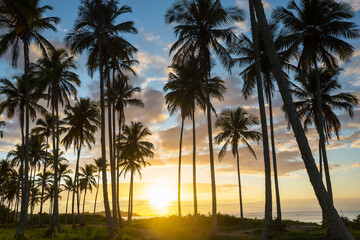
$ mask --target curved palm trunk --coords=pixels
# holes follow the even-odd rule
[[[241,187],[242,189],[240,174],[239,158],[239,154],[237,149],[236,150],[237,169],[238,179],[239,192],[240,208],[240,213],[241,221],[242,225],[244,225],[243,210],[242,194],[242,190]]]
[[[78,149],[77,156],[76,166],[75,169],[74,184],[73,188],[72,205],[72,227],[75,228],[76,228],[75,215],[74,213],[75,209],[75,193],[78,192],[78,180],[79,164],[81,149],[81,144]],[[77,193],[77,197],[78,199],[78,195]]]
[[[81,220],[81,224],[84,225],[84,217],[85,203],[86,195],[87,191],[87,187],[85,185],[85,189],[83,203],[83,211]]]
[[[65,218],[65,219],[64,223],[67,224],[67,218],[68,206],[68,202],[71,189],[68,190],[66,205]]]
[[[179,151],[179,155],[178,172],[178,212],[180,218],[181,216],[181,166],[182,148],[183,131],[184,123],[184,119],[185,119],[182,115],[181,130],[180,134]]]
[[[103,185],[103,195],[105,212],[107,224],[107,228],[109,237],[112,237],[117,226],[113,224],[111,216],[111,213],[109,204],[107,186],[106,163],[106,153],[105,130],[105,108],[104,89],[103,66],[102,51],[101,42],[101,38],[102,37],[98,36],[99,42],[99,54],[100,64],[99,68],[100,74],[100,94],[101,116],[101,154],[103,161],[102,169]]]
[[[95,199],[94,208],[94,214],[93,214],[95,217],[96,210],[96,206],[98,193],[100,181],[100,172],[99,170],[98,176],[97,187]]]
[[[41,227],[43,227],[43,219],[42,215],[43,207],[44,197],[44,193],[46,181],[45,177],[46,173],[47,162],[48,150],[48,137],[46,137],[46,157],[44,162],[43,175],[44,179],[42,183],[41,197],[40,204],[39,221],[40,228]]]
[[[314,60],[314,64],[316,73],[317,100],[318,116],[318,124],[319,128],[318,130],[320,138],[320,143],[324,165],[325,175],[327,190],[329,194],[331,201],[333,201],[332,187],[331,184],[330,173],[329,169],[327,156],[325,142],[324,129],[322,105],[321,90],[321,85],[319,73],[317,64],[316,60]]]
[[[117,225],[117,212],[116,207],[117,209],[116,193],[116,189],[115,168],[115,160],[113,156],[113,148],[112,127],[111,106],[112,106],[111,101],[111,97],[110,88],[111,90],[110,83],[110,76],[108,76],[107,79],[107,98],[108,118],[108,125],[109,145],[109,155],[110,159],[111,177],[112,200],[113,225]]]
[[[25,156],[24,163],[25,167],[24,172],[24,180],[22,192],[21,207],[20,219],[15,236],[17,238],[21,238],[25,237],[24,235],[26,222],[27,218],[28,203],[29,197],[28,193],[29,185],[28,177],[29,165],[28,167],[29,159],[29,84],[28,80],[29,64],[29,42],[25,37],[23,41],[24,51],[24,55],[25,69],[24,73],[25,79],[26,101],[25,112]]]
[[[323,184],[312,154],[311,150],[295,108],[289,89],[287,82],[283,74],[280,62],[274,46],[272,38],[266,18],[263,6],[261,0],[254,0],[257,17],[259,21],[261,34],[264,40],[265,47],[268,54],[275,78],[277,81],[280,92],[284,103],[285,109],[289,117],[289,120],[291,124],[308,174],[318,200],[329,226],[332,229],[333,239],[354,239],[350,232],[342,221],[333,204],[330,197]]]
[[[196,228],[198,223],[198,217],[197,194],[196,175],[196,135],[195,116],[195,104],[193,104],[192,120],[193,124],[193,189],[194,207],[194,228]]]
[[[259,40],[254,12],[253,4],[253,0],[249,0],[249,4],[251,20],[251,26],[254,45],[256,74],[256,78],[258,97],[260,112],[261,125],[263,141],[264,169],[265,167],[265,210],[264,227],[262,233],[261,239],[268,239],[271,237],[272,215],[272,203],[271,180],[271,169],[269,149],[268,136],[265,107],[264,101],[262,84],[261,75],[261,71],[259,59],[260,54],[259,51]]]
[[[272,102],[272,98],[270,94],[269,95],[268,99],[269,105],[270,130],[271,136],[271,145],[272,149],[273,165],[274,180],[275,186],[276,201],[277,211],[276,225],[281,229],[282,227],[282,221],[281,204],[280,199],[279,184],[278,180],[277,163],[276,154],[275,141],[274,130],[273,121]]]

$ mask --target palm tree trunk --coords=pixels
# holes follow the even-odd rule
[[[257,17],[259,21],[260,29],[265,46],[273,71],[276,80],[284,103],[285,109],[289,117],[289,120],[291,124],[307,171],[312,185],[320,205],[328,222],[329,226],[333,231],[333,239],[354,239],[349,231],[342,221],[334,206],[326,189],[322,181],[310,149],[306,136],[299,119],[290,93],[288,84],[283,74],[282,68],[277,54],[274,45],[261,0],[254,0]]]
[[[26,37],[23,39],[24,53],[24,59],[25,65],[24,63],[25,72],[24,70],[25,84],[26,97],[25,118],[25,158],[24,165],[25,163],[24,180],[24,185],[22,191],[21,210],[20,217],[20,221],[18,225],[15,237],[20,238],[24,238],[25,227],[27,218],[27,213],[29,196],[28,194],[29,184],[28,179],[29,147],[29,83],[28,79],[29,65],[29,43]]]
[[[46,157],[44,162],[43,175],[44,179],[42,183],[41,197],[40,204],[39,222],[40,227],[43,227],[43,222],[42,215],[43,207],[44,193],[46,181],[45,177],[46,173],[47,162],[48,150],[48,137],[46,137]]]
[[[275,188],[276,199],[277,213],[276,224],[279,229],[283,228],[282,227],[282,221],[281,204],[280,199],[279,184],[278,180],[277,163],[276,154],[275,141],[274,130],[273,121],[272,102],[272,98],[270,93],[268,98],[269,106],[270,129],[271,137],[271,145],[272,149],[273,165],[274,178]]]
[[[67,224],[67,218],[68,206],[68,202],[71,189],[68,190],[66,205],[65,220],[64,224]]]
[[[102,178],[103,176],[103,195],[105,212],[107,224],[107,228],[109,237],[112,237],[117,227],[116,225],[113,225],[109,203],[108,198],[107,184],[106,165],[106,144],[105,139],[106,141],[105,134],[105,109],[104,88],[103,65],[102,53],[101,36],[98,36],[99,42],[99,58],[100,64],[99,68],[100,76],[100,94],[101,116],[101,154],[103,161]]]
[[[259,59],[260,54],[259,51],[259,41],[257,29],[257,24],[255,18],[253,4],[253,0],[249,0],[249,4],[251,20],[251,26],[254,45],[256,74],[256,78],[258,97],[260,112],[261,125],[263,141],[264,169],[265,167],[265,211],[264,226],[262,234],[261,239],[269,239],[271,235],[272,217],[272,202],[271,179],[271,169],[269,149],[268,134],[265,108],[263,92],[261,75],[261,71]]]
[[[86,196],[87,190],[87,186],[85,186],[84,198],[83,203],[83,211],[81,220],[81,224],[84,225],[84,217],[85,203]]]
[[[181,166],[182,148],[183,130],[184,125],[184,121],[185,117],[183,116],[182,115],[181,130],[180,134],[179,151],[179,155],[178,172],[178,212],[180,218],[181,216]]]
[[[132,169],[131,174],[130,185],[129,200],[128,215],[128,219],[127,224],[130,224],[132,219],[132,215],[133,201],[133,180],[134,172]]]
[[[237,167],[238,180],[239,192],[240,208],[240,216],[242,225],[244,225],[243,210],[242,195],[242,191],[241,187],[242,189],[240,174],[239,157],[238,149],[236,149],[236,153]]]
[[[117,209],[116,196],[116,189],[115,168],[115,160],[113,157],[113,148],[112,127],[111,106],[112,106],[111,101],[111,95],[110,88],[111,90],[110,81],[110,73],[108,73],[107,80],[107,93],[108,117],[108,124],[109,144],[109,155],[110,159],[111,177],[112,200],[113,225],[117,225],[117,212],[116,207]],[[108,69],[107,66],[106,69]]]
[[[215,166],[214,162],[213,145],[212,128],[211,111],[211,107],[210,96],[208,87],[207,83],[206,85],[207,110],[207,114],[208,136],[209,146],[210,164],[211,178],[212,200],[212,217],[211,226],[210,237],[212,238],[216,238],[217,234],[217,207],[216,192],[215,171]],[[208,80],[210,76],[210,56],[208,59],[208,69],[205,80],[208,84]]]
[[[120,206],[119,202],[120,202],[119,192],[120,182],[120,172],[119,168],[120,162],[120,143],[117,147],[117,174],[116,172],[117,180],[117,191],[118,211],[119,220],[120,226],[123,226],[123,221],[121,215]],[[121,135],[122,119],[123,114],[122,113],[123,110],[120,110],[119,112],[118,129],[118,136],[120,136]]]
[[[193,127],[193,189],[194,207],[194,228],[196,228],[197,227],[198,219],[197,193],[196,176],[196,135],[195,116],[195,104],[193,103],[192,119]]]
[[[79,145],[77,154],[77,158],[75,170],[74,183],[73,188],[72,205],[72,227],[75,228],[76,228],[75,217],[74,211],[75,209],[75,193],[77,192],[78,188],[78,180],[79,164],[81,149],[81,145]]]
[[[8,222],[9,218],[8,220],[10,213],[10,203],[11,203],[8,199],[8,205],[7,209],[6,214],[5,224],[8,224]]]
[[[327,156],[325,142],[324,129],[322,105],[321,90],[321,85],[319,73],[316,58],[314,61],[314,65],[316,73],[317,99],[318,120],[318,130],[320,138],[320,143],[324,165],[325,175],[327,190],[329,194],[331,201],[333,201],[332,187],[331,184],[330,173],[329,169]]]
[[[94,208],[94,215],[95,217],[96,210],[96,206],[98,193],[100,181],[100,174],[101,174],[99,170],[98,176],[97,187],[95,199]]]

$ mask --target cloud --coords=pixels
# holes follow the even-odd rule
[[[150,69],[157,72],[164,73],[168,74],[168,70],[169,60],[164,57],[160,55],[154,55],[147,52],[144,52],[140,51],[139,53],[138,51],[136,58],[139,62],[139,64],[138,65],[133,67],[136,73],[140,75],[144,74],[144,71]]]
[[[360,1],[356,0],[344,0],[344,2],[346,2],[350,4],[354,10],[355,11],[359,11],[360,9]]]

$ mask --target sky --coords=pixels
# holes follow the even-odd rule
[[[131,85],[142,87],[142,92],[138,96],[145,102],[145,109],[130,107],[126,110],[126,121],[140,121],[151,130],[152,136],[148,139],[155,144],[155,157],[147,160],[152,164],[143,170],[141,178],[136,174],[134,190],[134,212],[143,215],[176,214],[178,149],[180,128],[180,117],[176,114],[170,117],[165,105],[163,87],[167,80],[171,61],[168,50],[174,41],[173,25],[166,25],[164,18],[165,12],[175,2],[168,0],[120,0],[121,5],[129,5],[133,12],[122,16],[119,21],[134,21],[138,31],[138,35],[125,35],[123,36],[139,50],[136,56],[139,63],[135,68],[137,75],[130,78]],[[304,211],[316,211],[320,209],[299,153],[292,131],[288,129],[282,110],[282,101],[277,90],[273,101],[277,159],[278,164],[280,191],[283,212]],[[342,128],[339,141],[334,137],[327,147],[335,205],[339,211],[360,211],[360,126],[359,121],[360,109],[356,108],[353,120],[344,112],[337,112],[342,124]],[[264,166],[261,144],[250,142],[257,155],[256,160],[244,146],[240,147],[240,163],[244,209],[244,213],[263,212],[265,199]],[[216,176],[218,211],[224,213],[238,214],[239,210],[236,163],[230,152],[220,162],[217,157],[220,146],[215,145]],[[211,191],[206,119],[203,112],[196,112],[197,147],[197,181],[199,205],[199,211],[204,214],[211,212]],[[217,113],[226,108],[244,107],[249,113],[259,116],[256,94],[246,100],[241,94],[242,80],[239,76],[240,68],[233,70],[231,75],[220,65],[216,65],[212,74],[224,78],[227,89],[222,102],[213,100]],[[43,35],[57,47],[64,48],[63,40],[69,30],[73,27],[78,11],[79,0],[50,0],[41,2],[53,6],[54,10],[45,12],[46,16],[57,16],[62,20],[57,26],[57,32],[44,31]],[[182,177],[182,187],[183,213],[193,212],[192,197],[192,124],[190,120],[185,120]],[[343,86],[342,91],[350,92],[360,98],[360,39],[349,41],[356,49],[352,60],[342,64],[343,71],[339,79]],[[99,83],[97,73],[91,79],[85,66],[86,55],[75,56],[78,67],[76,71],[82,82],[78,90],[78,97],[90,97],[95,100],[99,100]],[[5,115],[0,115],[0,120],[6,120],[5,135],[0,141],[0,159],[6,158],[7,153],[20,143],[20,129],[17,119],[8,120]],[[9,53],[0,58],[0,78],[11,78],[15,75],[22,73],[23,63],[19,61],[18,68],[14,69],[11,65]],[[227,6],[237,5],[246,11],[246,21],[236,24],[236,33],[249,34],[249,18],[247,0],[223,0],[222,5]],[[92,149],[84,149],[81,158],[81,166],[100,156],[100,133],[97,133],[97,142]],[[129,176],[121,177],[120,196],[122,210],[126,210],[129,186]],[[263,1],[268,19],[273,8],[286,5],[288,1],[276,0]],[[314,130],[310,129],[307,136],[316,161],[318,136]],[[353,22],[360,23],[360,0],[345,0],[351,4],[356,12]],[[92,191],[86,198],[86,211],[92,211],[96,191]],[[74,169],[76,157],[73,150],[69,149],[65,155]],[[32,62],[37,60],[41,54],[40,50],[32,46],[30,56]],[[60,212],[65,211],[66,193],[61,193]],[[103,209],[102,196],[98,204],[99,211]],[[214,128],[213,135],[219,134],[219,129]],[[275,195],[273,192],[274,214],[276,209],[275,204]],[[103,195],[100,184],[99,196]]]

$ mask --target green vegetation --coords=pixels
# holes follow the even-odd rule
[[[178,216],[163,217],[159,217],[148,219],[132,220],[132,225],[122,228],[120,232],[121,236],[117,235],[112,238],[108,238],[105,221],[105,217],[99,215],[93,216],[91,213],[85,216],[87,224],[86,226],[74,229],[69,225],[63,225],[64,234],[56,234],[50,238],[45,238],[46,228],[30,229],[26,230],[27,239],[32,240],[54,239],[59,240],[96,240],[100,239],[109,240],[142,240],[150,239],[155,240],[166,239],[170,240],[174,239],[195,239],[197,240],[208,239],[211,222],[211,217],[202,215],[198,215],[198,225],[196,231],[193,227],[193,216],[184,216],[180,221]],[[229,240],[242,239],[246,240],[259,239],[261,234],[263,224],[263,220],[257,219],[244,219],[244,225],[241,225],[241,219],[233,216],[218,214],[218,240]],[[272,232],[273,239],[280,240],[300,240],[312,239],[310,240],[324,239],[326,234],[326,229],[314,223],[306,223],[297,221],[283,220],[283,224],[287,227],[285,231],[277,232]],[[0,229],[0,239],[4,240],[13,239],[15,232],[15,228],[8,228]],[[350,227],[352,233],[355,239],[360,239],[360,228],[354,229]],[[344,221],[350,224],[359,224],[360,215],[357,220],[351,221]],[[64,216],[60,215],[60,219]]]

